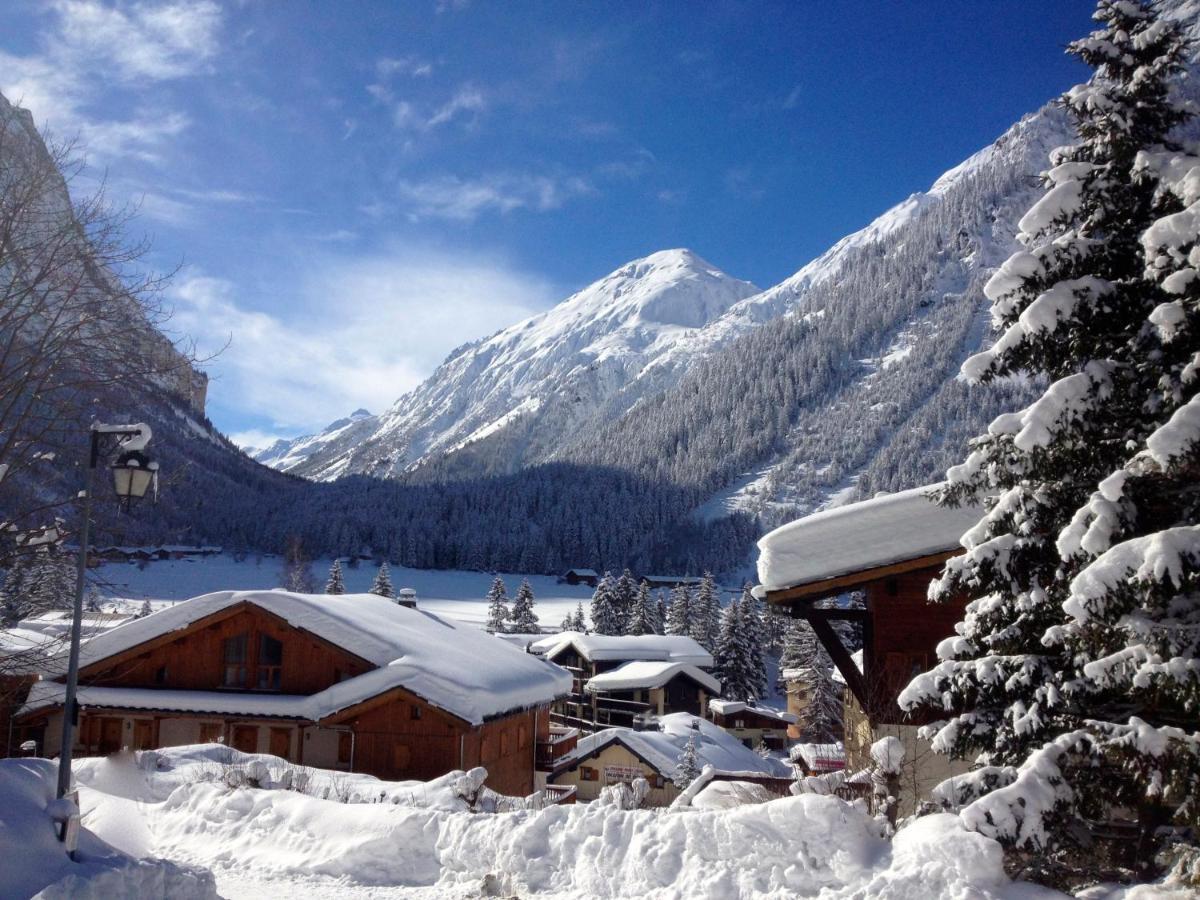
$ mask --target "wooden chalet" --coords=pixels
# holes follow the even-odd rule
[[[589,732],[612,726],[632,727],[639,720],[680,712],[703,716],[709,698],[720,695],[720,683],[707,670],[713,666],[713,657],[691,637],[654,635],[616,636],[565,632],[532,642],[530,650],[571,672],[573,680],[571,693],[554,704],[555,722]]]
[[[832,659],[847,689],[845,750],[848,771],[868,767],[870,743],[882,736],[895,734],[906,743],[906,760],[912,772],[910,796],[962,769],[931,753],[915,732],[920,722],[903,714],[895,700],[911,678],[936,663],[936,647],[962,618],[965,602],[928,604],[927,591],[946,559],[963,552],[959,538],[983,516],[980,507],[946,508],[928,498],[935,485],[887,495],[819,512],[776,529],[760,541],[758,597],[808,621]],[[861,623],[864,643],[861,668],[838,638],[832,623],[841,619]],[[850,609],[817,603],[861,591],[866,609]]]
[[[548,770],[555,756],[549,717],[550,703],[570,692],[570,675],[481,631],[375,595],[304,595],[275,591],[220,592],[186,601],[90,638],[82,649],[76,752],[82,755],[218,741],[245,752],[271,753],[299,764],[372,774],[388,780],[427,780],[454,770],[485,766],[490,787],[504,794],[523,795],[535,790],[535,760],[541,755]],[[64,686],[58,679],[36,682],[17,718],[24,739],[35,738],[42,753],[53,753],[60,740]]]
[[[741,781],[762,785],[775,796],[787,796],[793,776],[790,766],[775,758],[764,758],[719,726],[686,713],[669,714],[643,728],[608,728],[580,738],[577,747],[559,761],[549,779],[550,786],[575,788],[577,799],[584,801],[597,799],[604,787],[619,783],[629,784],[639,776],[647,781],[650,790],[645,801],[647,806],[667,806],[681,793],[674,783],[679,760],[690,738],[694,739],[699,767],[712,766],[714,780]]]
[[[587,586],[596,587],[600,576],[595,570],[586,568],[573,568],[566,571],[559,580],[564,583],[574,586],[582,584]]]
[[[771,750],[782,750],[787,746],[789,728],[796,724],[798,717],[794,714],[756,705],[752,702],[714,699],[708,701],[708,714],[711,721],[731,734],[749,748],[757,749],[761,743]]]

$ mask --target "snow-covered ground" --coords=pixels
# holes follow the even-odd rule
[[[211,754],[227,749],[211,745],[162,751],[132,760],[82,760],[77,769],[84,825],[99,838],[135,858],[155,857],[212,870],[221,896],[233,898],[305,896],[343,898],[523,896],[574,898],[880,897],[895,900],[924,900],[931,897],[1034,899],[1062,896],[1044,889],[1011,883],[1003,874],[999,844],[964,830],[953,815],[930,816],[906,828],[889,844],[873,819],[836,797],[808,795],[724,809],[626,810],[600,803],[487,814],[467,812],[454,796],[450,775],[428,786],[437,803],[420,802],[414,785],[397,786],[354,775],[359,801],[381,791],[385,803],[342,802],[292,790],[231,787]],[[319,786],[347,776],[316,772],[313,776]],[[277,768],[285,764],[268,757],[250,757]]]
[[[155,609],[158,601],[177,601],[216,591],[268,589],[279,585],[282,565],[280,557],[251,555],[240,563],[229,554],[168,561],[152,561],[142,565],[120,562],[108,562],[89,573],[102,597],[135,600],[125,606],[135,612],[147,598]],[[396,588],[415,588],[422,608],[464,622],[482,625],[486,620],[487,606],[486,595],[494,577],[491,573],[445,570],[425,570],[391,567],[391,581]],[[594,589],[562,584],[553,576],[500,573],[512,598],[524,577],[528,577],[535,596],[535,611],[543,626],[557,628],[568,612],[572,612],[581,600],[586,608]],[[363,560],[356,568],[343,563],[343,576],[348,594],[367,591],[379,570],[373,562]],[[319,589],[325,583],[332,560],[324,559],[312,563],[313,577]]]

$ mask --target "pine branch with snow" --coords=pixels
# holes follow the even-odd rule
[[[1000,336],[991,348],[967,360],[962,372],[976,382],[1035,372],[1049,384],[1032,406],[998,417],[948,476],[943,502],[986,497],[988,513],[963,539],[966,553],[949,561],[929,592],[932,600],[968,596],[965,619],[938,648],[939,665],[907,686],[899,700],[906,709],[924,708],[943,720],[927,729],[935,750],[978,761],[991,776],[972,779],[964,818],[1010,847],[1043,854],[1063,867],[1077,837],[1121,808],[1139,811],[1141,864],[1149,870],[1155,831],[1162,824],[1196,825],[1200,774],[1196,727],[1200,679],[1196,473],[1200,420],[1194,408],[1200,345],[1196,267],[1200,260],[1200,158],[1172,143],[1172,129],[1188,115],[1171,91],[1187,48],[1178,28],[1146,3],[1101,0],[1095,16],[1101,27],[1068,51],[1097,70],[1092,80],[1067,92],[1061,102],[1076,120],[1080,142],[1053,151],[1044,195],[1019,222],[1026,249],[1009,257],[985,287]]]
[[[671,589],[665,620],[665,633],[669,635],[682,636],[689,636],[692,630],[691,603],[691,595],[687,585],[679,584]]]
[[[697,590],[688,607],[688,613],[690,617],[690,636],[711,652],[715,651],[721,627],[721,610],[715,581],[711,573],[706,572]]]

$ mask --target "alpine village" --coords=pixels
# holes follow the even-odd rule
[[[1192,0],[927,5],[738,3],[616,5],[432,0],[401,4],[220,4],[203,0],[19,0],[0,31],[0,898],[952,898],[1200,898],[1200,4]],[[765,291],[680,248],[651,252],[580,288],[632,247],[699,241],[769,278],[804,266]]]

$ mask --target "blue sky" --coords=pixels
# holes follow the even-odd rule
[[[998,136],[1017,119],[1086,75],[1061,49],[1089,29],[1090,2],[838,2],[584,3],[453,0],[382,2],[99,3],[88,0],[10,0],[0,41],[0,89],[56,134],[81,138],[91,167],[79,190],[104,173],[113,199],[141,203],[136,229],[154,238],[151,265],[181,268],[170,291],[174,330],[195,337],[203,352],[233,341],[212,363],[209,414],[219,427],[245,443],[309,431],[362,405],[377,412],[429,373],[450,349],[547,307],[631,259],[665,248],[687,246],[732,275],[768,287]]]

